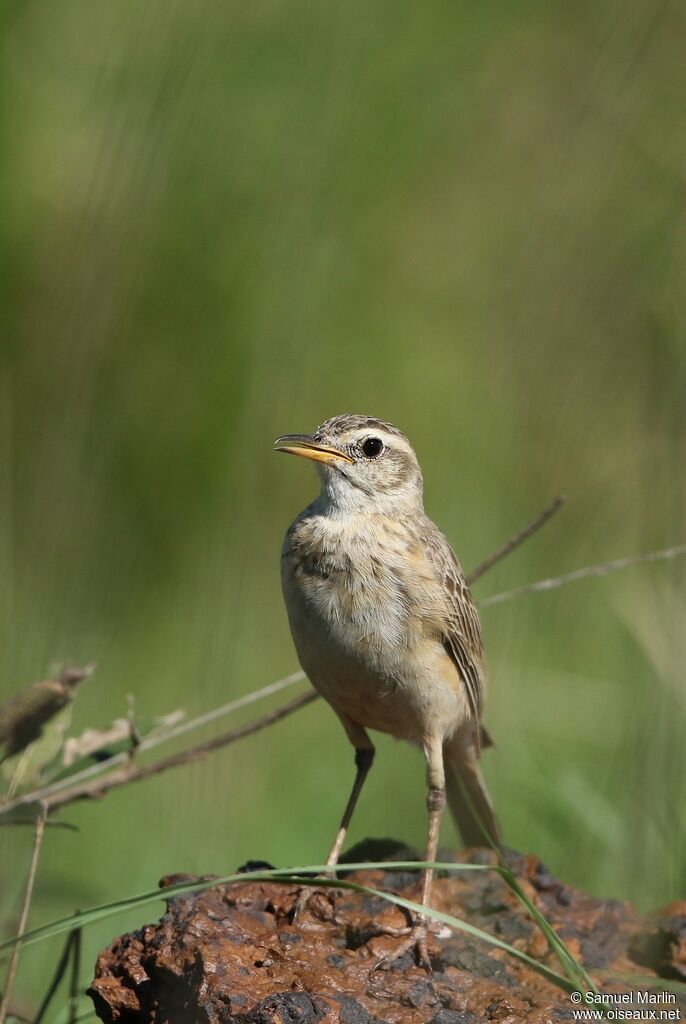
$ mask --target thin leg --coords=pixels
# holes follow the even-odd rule
[[[446,795],[445,788],[438,788],[430,787],[427,796],[427,806],[429,814],[429,827],[425,859],[428,863],[436,861],[438,843],[442,818],[446,802]],[[428,921],[427,916],[423,915],[418,918],[415,933],[419,962],[424,966],[431,969],[426,940]],[[434,868],[425,868],[423,875],[422,895],[421,902],[423,906],[427,907],[431,906],[431,890],[434,872]]]
[[[442,745],[442,741],[433,739],[425,744],[425,754],[427,761],[427,781],[428,785],[427,804],[429,821],[425,860],[429,862],[435,862],[442,818],[446,803],[445,780]],[[410,935],[394,952],[392,956],[387,956],[378,961],[372,969],[371,974],[380,969],[387,969],[396,960],[414,946],[420,964],[430,971],[431,965],[427,945],[427,917],[419,914]],[[431,889],[434,873],[433,868],[425,868],[423,874],[421,904],[426,907],[431,905]]]
[[[326,862],[328,867],[333,868],[337,864],[352,816],[361,792],[362,788],[373,762],[375,754],[375,749],[366,731],[360,726],[346,717],[339,716],[342,724],[352,744],[355,748],[355,758],[356,774],[352,789],[342,817],[340,825]]]
[[[375,753],[373,746],[356,749],[355,754],[356,776],[340,825],[326,862],[328,867],[332,868],[337,865],[350,822],[364,783],[373,762]]]
[[[350,822],[366,778],[374,760],[375,749],[365,730],[347,719],[340,718],[351,741],[355,747],[355,757],[356,773],[352,789],[337,832],[326,862],[328,869],[327,876],[335,878],[335,867],[338,862]],[[314,888],[308,887],[300,892],[293,915],[295,920],[312,898]]]
[[[429,822],[425,861],[434,862],[436,858],[441,823],[446,803],[445,775],[442,742],[434,739],[425,746],[425,754],[427,761],[427,806]],[[422,897],[422,903],[425,907],[430,905],[431,887],[434,873],[432,867],[424,870]]]

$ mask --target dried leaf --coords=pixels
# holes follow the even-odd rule
[[[3,761],[20,753],[41,737],[45,727],[63,708],[73,700],[76,686],[84,679],[91,675],[95,666],[89,665],[82,668],[71,666],[67,668],[56,678],[35,683],[9,699],[0,709],[0,745],[4,747],[1,760]]]

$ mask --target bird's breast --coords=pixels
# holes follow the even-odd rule
[[[411,602],[407,591],[404,547],[398,534],[384,530],[382,536],[337,524],[309,523],[287,536],[282,561],[282,576],[285,599],[295,632],[305,629],[317,634],[323,645],[342,645],[350,654],[380,656],[391,660],[413,644]]]
[[[360,724],[419,742],[436,716],[447,722],[446,733],[462,712],[456,691],[457,675],[441,643],[431,611],[431,593],[436,584],[425,564],[415,556],[416,538],[408,524],[357,522],[353,526],[306,515],[295,521],[285,539],[282,557],[282,584],[293,637],[302,667],[316,687],[337,710]]]

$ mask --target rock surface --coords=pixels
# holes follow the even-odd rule
[[[125,1024],[477,1024],[483,1021],[542,1024],[577,1019],[571,996],[511,955],[463,932],[435,935],[431,941],[433,974],[416,966],[410,953],[394,963],[392,970],[369,974],[374,962],[400,941],[382,933],[384,928],[402,928],[408,923],[404,911],[382,899],[345,890],[320,890],[294,925],[292,915],[298,888],[288,884],[250,880],[244,882],[171,898],[160,922],[119,938],[99,956],[90,993],[101,1021]],[[627,903],[596,900],[555,880],[536,857],[511,854],[509,860],[524,890],[591,973],[603,992],[653,991],[660,1000],[672,1000],[662,979],[686,980],[686,903],[673,904],[661,913],[641,920]],[[434,889],[434,906],[492,934],[559,972],[560,968],[545,939],[503,880],[495,872],[467,871],[438,877]],[[368,886],[396,892],[412,900],[420,898],[418,873],[380,870],[354,873],[348,878]],[[369,841],[348,853],[348,861],[417,859],[416,854],[389,841]],[[459,857],[465,863],[494,863],[491,851],[471,850]],[[677,994],[675,1002],[659,1002],[661,1008],[686,1012],[686,1002]],[[165,887],[190,876],[167,876],[160,884]],[[616,981],[618,975],[641,976],[641,982]]]

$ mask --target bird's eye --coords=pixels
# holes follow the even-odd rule
[[[383,450],[383,443],[378,437],[368,437],[362,444],[362,450],[365,456],[369,458],[375,458],[379,456]]]

